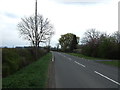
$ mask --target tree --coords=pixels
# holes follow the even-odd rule
[[[77,44],[78,44],[76,35],[73,35],[73,38],[70,45],[70,50],[73,51],[75,49],[77,49]]]
[[[75,48],[76,46],[79,42],[79,37],[75,37],[77,36],[71,33],[68,33],[60,36],[62,37],[59,39],[59,44],[60,44],[63,51],[70,50],[76,49]],[[76,39],[76,40],[75,41],[75,39]]]
[[[116,31],[112,36],[115,38],[116,42],[116,43],[120,43],[120,31]]]
[[[90,56],[97,56],[97,48],[99,44],[100,40],[100,36],[103,35],[98,31],[94,29],[90,29],[86,31],[82,40],[82,43],[86,45],[83,46],[84,49],[82,49],[82,52]]]
[[[92,29],[87,31],[86,30],[84,38],[82,42],[83,42],[83,45],[81,45],[82,47],[81,46],[82,50],[82,53],[89,56],[104,58],[115,59],[119,59],[120,57],[120,53],[119,55],[120,51],[120,44],[119,42],[120,38],[120,34],[117,32],[116,32],[112,35],[107,35],[106,33],[102,33],[98,31],[94,30],[96,29]]]
[[[116,31],[115,34],[114,32],[112,36],[115,40],[116,45],[117,43],[117,54],[116,54],[118,59],[120,59],[120,31]]]
[[[100,32],[95,30],[96,29],[91,29],[87,30],[84,34],[84,36],[82,40],[82,43],[86,44],[89,43],[97,44],[101,35],[101,33]]]
[[[98,52],[98,56],[104,58],[108,58],[115,59],[119,56],[117,55],[118,53],[118,46],[116,42],[115,38],[109,35],[104,35],[106,36],[102,36],[100,39],[100,42],[97,50]]]
[[[35,16],[33,16],[22,18],[22,21],[18,23],[18,29],[20,33],[20,35],[24,37],[24,39],[26,39],[31,42],[32,46],[37,47],[39,47],[40,42],[43,42],[44,43],[48,41],[48,39],[49,41],[51,37],[54,33],[53,29],[53,25],[49,23],[51,22],[47,20],[49,19],[48,18],[44,19],[42,15],[38,14],[37,17],[37,28],[38,28],[36,32],[35,27],[36,29],[35,24]]]

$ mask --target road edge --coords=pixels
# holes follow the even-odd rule
[[[55,58],[53,54],[53,52],[51,52],[52,54],[52,58],[49,65],[48,72],[48,79],[46,88],[55,88],[56,84],[55,86],[55,68],[54,61],[55,63]]]

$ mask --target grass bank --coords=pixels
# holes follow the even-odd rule
[[[33,63],[27,66],[19,71],[15,73],[14,74],[2,79],[2,87],[5,88],[45,88],[47,79],[48,69],[49,63],[52,57],[52,55],[53,54],[49,53],[48,54],[44,56],[40,59]]]
[[[68,54],[82,58],[91,60],[95,60],[97,62],[109,65],[117,67],[120,67],[120,60],[111,60],[111,61],[107,59],[99,58],[91,57],[80,54],[74,53],[66,53]],[[108,61],[107,62],[107,60],[108,60]]]
[[[35,52],[34,48],[3,48],[2,51],[2,77],[8,77],[8,76],[13,74],[19,70],[32,63],[35,61],[36,61],[35,58]],[[39,52],[38,58],[40,58],[46,54],[47,52],[47,50],[43,49],[38,49],[38,54]]]

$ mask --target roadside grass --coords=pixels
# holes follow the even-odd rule
[[[48,54],[44,56],[40,59],[38,61],[34,62],[31,64],[22,69],[14,74],[2,79],[2,88],[45,88],[46,86],[48,75],[47,77],[48,73],[48,69],[49,63],[52,57],[52,55],[53,54],[49,53]]]
[[[66,53],[70,55],[77,56],[77,57],[84,58],[84,59],[93,60],[100,63],[107,64],[107,65],[115,66],[120,68],[120,60],[111,60],[111,61],[106,61],[106,60],[108,60],[108,59],[104,59],[104,58],[95,58],[95,57],[89,57],[89,56],[86,56],[81,54],[77,54],[77,53]],[[98,61],[97,61],[98,60]],[[105,60],[105,61],[104,61]]]
[[[82,54],[72,53],[66,53],[68,54],[82,58],[92,60],[102,60],[100,59],[105,60],[106,60],[108,59],[98,58],[86,56]]]
[[[0,89],[2,89],[2,77],[0,75]]]
[[[2,50],[2,54],[1,52],[2,56],[2,77],[4,77],[4,78],[8,76],[13,74],[19,70],[32,63],[35,61],[35,53],[34,48],[29,47],[27,48],[3,48]],[[46,54],[47,52],[47,50],[43,49],[38,49],[38,54],[39,52],[38,58],[39,58]]]
[[[109,65],[115,66],[120,68],[120,61],[118,60],[119,61],[115,60],[116,61],[112,60],[114,61],[98,61],[101,63]]]

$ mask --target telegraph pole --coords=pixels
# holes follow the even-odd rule
[[[35,5],[35,49],[36,59],[37,61],[37,54],[38,52],[37,53],[38,45],[38,39],[37,41],[38,37],[38,31],[37,18],[37,0],[36,0]]]
[[[38,43],[37,38],[38,31],[37,18],[37,0],[36,0],[35,5],[35,34],[36,42],[36,47],[37,45],[37,41]]]

